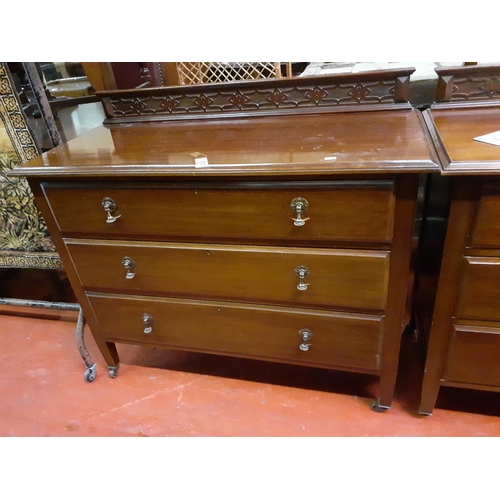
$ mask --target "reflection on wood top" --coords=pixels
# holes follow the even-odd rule
[[[281,175],[414,172],[436,171],[438,167],[419,112],[411,109],[386,111],[309,114],[293,116],[275,116],[226,119],[198,120],[182,122],[150,122],[101,126],[58,147],[13,170],[14,175],[30,176],[77,175],[81,176],[104,175],[233,175]],[[206,155],[209,166],[195,167],[195,153]]]
[[[500,147],[473,140],[473,138],[495,132],[500,131],[500,105],[491,106],[461,107],[436,107],[424,112],[425,119],[438,149],[438,153],[442,168],[443,174],[495,174],[500,173]]]

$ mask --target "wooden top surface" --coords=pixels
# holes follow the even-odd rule
[[[386,111],[306,114],[302,115],[254,117],[162,122],[147,122],[101,126],[51,150],[25,164],[14,168],[13,174],[21,176],[104,176],[113,175],[170,176],[175,175],[205,176],[226,174],[237,175],[277,175],[322,174],[416,172],[439,171],[436,159],[420,113],[410,108]],[[204,167],[195,166],[195,153],[205,154],[209,165]]]
[[[500,147],[476,141],[473,138],[495,132],[500,131],[500,105],[491,106],[461,107],[436,107],[424,112],[425,119],[437,148],[443,174],[457,175],[462,174],[500,174]]]

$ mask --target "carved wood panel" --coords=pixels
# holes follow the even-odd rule
[[[285,110],[291,111],[311,108],[328,108],[345,106],[390,104],[396,102],[407,102],[410,69],[388,72],[381,71],[374,74],[341,75],[273,80],[260,80],[230,83],[148,89],[147,91],[105,92],[100,93],[108,119],[160,116],[193,115],[252,112],[279,112]]]
[[[437,98],[437,102],[455,102],[480,101],[500,99],[500,65],[498,66],[469,66],[450,68],[436,69],[436,72],[439,76]]]

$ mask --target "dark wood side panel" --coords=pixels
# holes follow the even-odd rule
[[[201,351],[315,366],[356,368],[362,371],[374,372],[378,369],[379,341],[383,326],[383,316],[346,315],[306,310],[249,306],[235,303],[215,302],[88,294],[88,298],[99,321],[101,331],[107,340],[167,346],[187,350]],[[305,352],[298,347],[304,342],[299,332],[307,328],[313,335]],[[144,334],[145,324],[142,317],[145,313],[153,317],[149,324],[153,330]]]
[[[437,397],[452,330],[452,320],[461,283],[462,273],[460,272],[464,263],[463,253],[466,246],[469,228],[475,212],[476,202],[476,196],[474,188],[466,178],[453,178],[452,183],[451,196],[452,200],[444,249],[436,299],[429,340],[422,390],[420,411],[425,414],[432,414]]]
[[[393,245],[393,251],[391,255],[390,278],[388,290],[386,326],[383,341],[380,384],[380,398],[379,402],[382,407],[390,407],[393,395],[396,380],[401,338],[409,318],[405,311],[408,298],[410,281],[410,263],[412,251],[412,239],[415,221],[419,177],[415,175],[399,176],[396,188],[396,200]]]

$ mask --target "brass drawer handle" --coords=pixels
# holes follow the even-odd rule
[[[313,333],[308,329],[302,329],[298,332],[301,340],[301,342],[298,348],[302,351],[308,351],[310,347],[311,344],[307,343],[313,338]]]
[[[144,334],[148,334],[152,333],[153,329],[153,317],[150,315],[146,313],[145,312],[142,316],[142,320],[145,326],[144,329]]]
[[[303,214],[308,210],[309,204],[307,200],[301,197],[297,197],[292,200],[290,206],[292,210],[296,212],[296,218],[292,218],[295,226],[303,226],[309,218],[303,218]]]
[[[127,278],[125,279],[130,279],[134,278],[136,274],[135,271],[135,262],[129,257],[125,256],[122,260],[122,263],[124,267],[127,272],[125,277]]]
[[[117,215],[113,216],[112,214],[116,209],[116,204],[114,200],[108,197],[105,197],[102,201],[102,205],[104,209],[107,213],[106,223],[112,223],[116,221],[122,215]]]
[[[310,272],[308,268],[305,266],[298,266],[294,271],[295,275],[300,279],[298,286],[297,284],[297,289],[301,291],[307,290],[309,283],[306,283],[304,280],[310,276]]]

